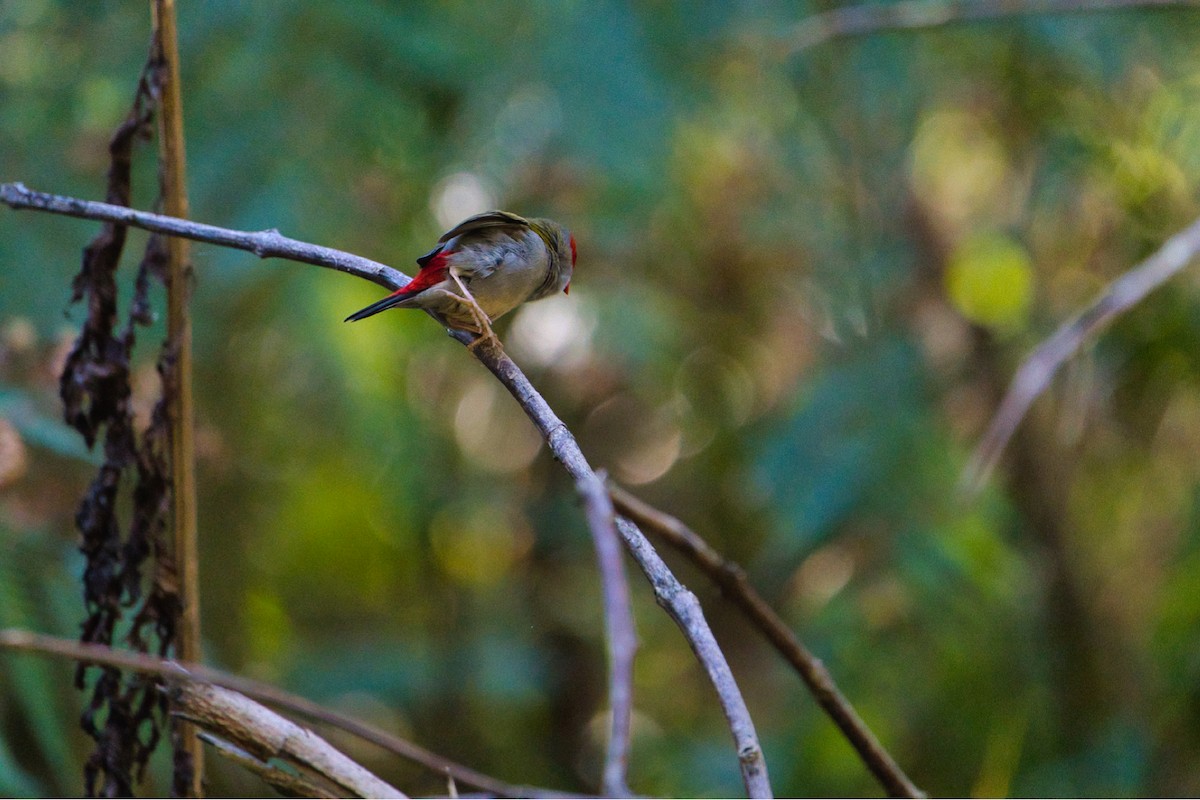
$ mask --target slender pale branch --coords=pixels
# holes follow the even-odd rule
[[[1076,353],[1091,336],[1188,266],[1200,251],[1200,218],[1188,227],[1167,240],[1157,251],[1110,283],[1096,299],[1044,341],[1019,367],[1001,403],[963,474],[961,484],[967,491],[975,491],[988,476],[1014,432],[1032,404],[1048,386],[1059,368]]]
[[[350,794],[362,798],[405,798],[404,794],[343,754],[314,732],[296,724],[239,693],[209,684],[183,682],[169,693],[177,715],[236,744],[264,762],[280,759],[294,766],[304,776],[328,782],[339,789],[338,795]]]
[[[834,40],[902,30],[930,29],[960,23],[993,20],[1018,16],[1092,12],[1136,8],[1200,6],[1198,0],[901,0],[893,3],[875,3],[843,6],[806,17],[779,37],[779,55],[786,57]]]
[[[29,209],[86,219],[113,222],[163,234],[214,244],[250,252],[261,258],[280,258],[333,269],[365,279],[389,289],[395,289],[408,283],[411,279],[399,270],[349,253],[288,238],[273,229],[255,232],[237,231],[114,205],[33,191],[19,183],[0,184],[0,201],[16,210]]]
[[[610,666],[610,731],[602,778],[602,794],[611,797],[623,797],[631,795],[626,778],[631,728],[633,697],[632,687],[634,659],[637,644],[628,584],[625,579],[620,540],[615,525],[615,513],[601,474],[582,478],[577,483],[577,489],[582,498],[601,569]]]
[[[406,284],[409,279],[402,273],[387,266],[339,251],[289,239],[272,230],[256,233],[240,232],[68,197],[33,192],[20,183],[0,184],[0,201],[16,209],[33,209],[82,218],[115,221],[126,225],[250,251],[261,257],[279,257],[339,270],[393,289]],[[660,587],[674,582],[681,590],[671,593],[675,605],[668,608],[716,688],[735,740],[744,783],[752,797],[771,797],[765,761],[744,702],[724,658],[693,595],[681,586],[634,525],[617,523],[618,532],[654,587],[661,603]],[[484,340],[470,351],[502,382],[526,412],[546,440],[551,451],[576,481],[596,478],[572,434],[495,340]],[[463,343],[473,341],[469,334],[453,330],[450,334]]]
[[[172,555],[179,580],[180,613],[177,628],[176,651],[181,661],[202,661],[195,467],[193,392],[192,387],[192,336],[189,306],[191,288],[188,240],[178,237],[167,238],[167,340],[170,351],[163,368],[164,392],[170,436],[172,524],[174,543]],[[154,42],[166,71],[161,85],[159,127],[160,178],[164,209],[169,216],[187,218],[186,165],[175,7],[174,0],[150,0]],[[190,797],[202,798],[204,783],[204,747],[190,724],[177,720],[177,745],[187,754]]]
[[[714,687],[734,739],[746,788],[751,798],[772,797],[772,792],[764,756],[749,713],[728,663],[704,617],[699,601],[694,594],[678,581],[637,526],[626,518],[617,517],[617,527],[629,550],[651,583],[657,602],[672,618],[683,632]]]
[[[617,531],[651,584],[659,603],[675,621],[702,665],[716,691],[736,746],[743,781],[750,796],[756,798],[772,796],[766,764],[750,715],[723,653],[711,631],[695,596],[678,581],[635,525],[618,517]],[[554,455],[576,480],[594,480],[595,476],[573,435],[523,373],[496,342],[488,340],[471,351],[508,389],[539,430]]]
[[[749,582],[743,569],[723,556],[681,521],[651,506],[628,492],[610,483],[609,490],[618,512],[646,531],[661,538],[700,568],[751,621],[786,660],[794,667],[817,701],[847,738],[867,767],[891,796],[916,798],[924,796],[884,748],[839,689],[824,664],[811,653]]]
[[[415,744],[363,722],[273,686],[198,664],[164,660],[149,655],[12,629],[0,630],[0,648],[62,657],[78,661],[111,666],[130,671],[160,676],[169,681],[203,683],[226,688],[268,704],[340,729],[396,755],[421,765],[438,774],[453,777],[456,781],[505,797],[579,797],[537,787],[508,784],[433,753]]]

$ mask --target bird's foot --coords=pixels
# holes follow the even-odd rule
[[[499,346],[500,342],[493,330],[488,316],[479,305],[458,275],[451,271],[450,275],[462,293],[462,297],[460,299],[467,308],[475,322],[480,334],[467,346],[472,352],[484,342],[489,340]]]
[[[501,348],[502,346],[499,339],[490,328],[486,332],[478,335],[473,341],[466,345],[468,350],[474,353],[481,345],[490,342],[497,348]]]

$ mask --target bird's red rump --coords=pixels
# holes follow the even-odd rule
[[[412,295],[425,290],[441,282],[446,279],[448,270],[449,253],[443,250],[431,256],[422,266],[411,282],[397,290],[393,295]]]

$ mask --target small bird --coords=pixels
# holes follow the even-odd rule
[[[417,259],[420,269],[413,280],[390,295],[347,317],[345,321],[357,321],[393,307],[424,309],[448,327],[481,335],[476,342],[493,335],[490,323],[522,303],[547,297],[560,291],[568,294],[576,256],[575,238],[560,224],[545,218],[526,218],[504,211],[488,211],[468,218],[441,236],[435,249]]]

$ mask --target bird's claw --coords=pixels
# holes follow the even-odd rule
[[[457,274],[451,271],[450,275],[462,293],[461,300],[467,307],[479,330],[479,335],[467,346],[472,352],[486,340],[490,340],[499,346],[500,342],[493,330],[488,315],[484,312],[460,278]]]
[[[482,345],[488,342],[493,343],[497,348],[501,347],[501,342],[490,328],[485,332],[477,335],[475,339],[466,345],[468,350],[473,353]]]

